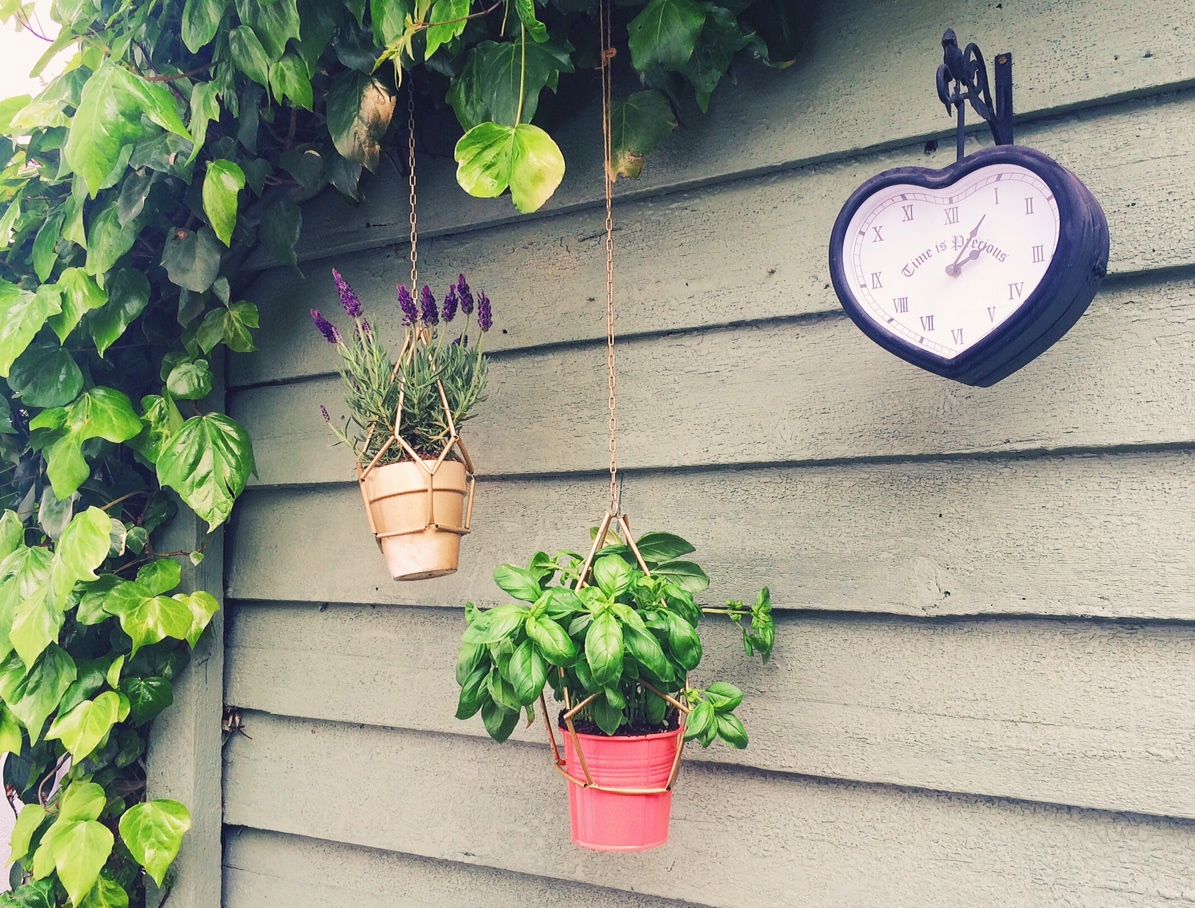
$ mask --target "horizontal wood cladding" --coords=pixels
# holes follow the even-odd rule
[[[1071,332],[1042,358],[991,389],[978,389],[941,379],[898,360],[870,341],[845,317],[707,331],[623,343],[618,352],[619,454],[623,466],[654,468],[1195,443],[1195,417],[1190,352],[1195,343],[1195,280],[1105,290]],[[596,469],[607,462],[605,348],[596,346],[526,353],[494,362],[482,415],[463,429],[480,475],[564,473]],[[260,485],[344,482],[353,476],[351,452],[337,448],[317,409],[323,403],[339,423],[346,411],[338,377],[241,391],[231,398],[230,413],[248,427],[254,441]]]
[[[622,502],[636,530],[680,530],[695,544],[718,597],[743,598],[766,582],[778,607],[927,615],[1018,614],[1195,619],[1195,559],[1191,559],[1193,527],[1185,502],[1195,500],[1195,473],[1190,452],[821,466],[699,473],[630,474],[624,478]],[[605,486],[594,479],[478,482],[473,534],[463,541],[460,572],[444,579],[398,584],[391,582],[368,529],[359,493],[353,484],[319,489],[246,493],[238,507],[227,576],[228,596],[239,599],[408,604],[496,604],[503,595],[489,578],[495,564],[526,561],[536,549],[582,548],[605,507]]]
[[[662,896],[723,908],[790,908],[794,905],[882,905],[886,908],[956,908],[960,905],[1037,908],[1061,904],[1154,908],[1166,899],[1190,897],[1195,871],[1195,825],[1174,821],[751,772],[691,762],[683,767],[674,796],[671,843],[657,850],[615,857],[583,851],[568,843],[565,783],[551,769],[546,745],[492,744],[479,739],[296,720],[249,712],[244,718],[252,740],[234,735],[226,749],[225,818],[228,823]]]
[[[245,828],[228,831],[224,863],[224,908],[260,908],[264,905],[284,905],[288,908],[509,908],[513,906],[544,908],[697,908],[689,903],[574,882],[563,886],[558,880],[492,869],[458,860],[439,860]]]
[[[871,175],[896,166],[944,167],[953,161],[953,143],[945,143],[935,154],[925,155],[920,145],[624,204],[616,208],[618,330],[622,336],[839,310],[828,278],[827,251],[832,222],[851,191]],[[1195,218],[1195,155],[1174,151],[1195,139],[1195,93],[1187,92],[1055,117],[1023,128],[1018,139],[1051,155],[1078,174],[1101,200],[1113,239],[1109,270],[1114,275],[1194,264],[1195,250],[1186,229]],[[590,210],[435,239],[424,238],[419,248],[422,273],[438,294],[461,269],[494,299],[498,329],[487,341],[493,351],[603,338],[605,273],[601,214]],[[395,346],[401,330],[394,301],[395,283],[409,272],[402,245],[305,263],[306,280],[283,268],[262,274],[249,295],[261,306],[260,355],[231,358],[231,382],[242,385],[334,371],[334,353],[311,326],[309,308],[338,309],[329,269],[340,269],[360,293],[385,341]]]
[[[1195,713],[1195,629],[1168,626],[1128,627],[1080,621],[993,620],[938,622],[801,615],[781,621],[774,658],[766,667],[745,659],[737,630],[715,617],[702,629],[707,652],[693,683],[728,680],[748,694],[740,711],[752,741],[744,752],[718,746],[688,751],[691,760],[731,763],[769,770],[1195,819]],[[454,718],[458,692],[453,671],[463,622],[459,610],[238,603],[230,617],[226,700],[239,706],[281,715],[485,737],[480,718],[464,723]],[[516,739],[543,742],[540,722],[516,732]]]
[[[944,0],[848,0],[823,4],[796,65],[782,73],[751,65],[736,68],[737,86],[722,80],[706,116],[686,110],[686,125],[649,158],[643,177],[616,184],[620,196],[637,197],[854,153],[953,135],[953,119],[945,114],[935,95],[934,72],[943,59],[939,40],[946,24],[953,25],[962,43],[975,39],[991,59],[1000,51],[1014,52],[1016,115],[1023,120],[1128,95],[1136,96],[1191,84],[1195,77],[1195,33],[1184,4],[1168,0],[1077,4],[1035,0],[963,6]],[[355,207],[330,193],[307,206],[301,252],[310,258],[407,240],[407,181],[385,164],[366,186],[367,201]],[[419,159],[420,226],[425,236],[519,219],[508,199],[474,200],[458,188],[450,154]],[[568,161],[564,181],[544,213],[595,204],[602,196],[600,120],[596,103],[554,131]]]

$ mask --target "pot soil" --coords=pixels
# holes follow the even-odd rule
[[[466,501],[471,480],[463,463],[445,460],[437,467],[433,459],[422,463],[404,462],[375,467],[359,479],[372,530],[394,580],[417,580],[434,578],[454,573],[459,565],[460,537],[469,531]]]
[[[667,788],[679,756],[682,728],[673,731],[639,736],[608,736],[577,733],[582,753],[577,755],[573,735],[565,733],[565,771],[570,780],[568,784],[572,841],[581,847],[602,851],[638,851],[659,847],[667,842],[672,794]]]

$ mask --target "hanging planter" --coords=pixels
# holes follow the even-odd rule
[[[428,579],[453,573],[459,565],[460,537],[470,532],[475,482],[473,464],[458,430],[482,400],[487,368],[482,342],[492,323],[492,305],[483,291],[474,296],[462,273],[438,304],[428,285],[422,288],[418,307],[405,286],[398,286],[397,303],[403,314],[404,342],[398,358],[391,360],[367,318],[355,292],[338,272],[333,271],[341,303],[354,329],[343,334],[316,309],[311,312],[317,328],[340,352],[348,416],[342,425],[334,425],[326,408],[320,410],[337,438],[355,452],[359,485],[372,531],[394,580]]]
[[[739,749],[747,745],[747,733],[734,711],[743,699],[740,689],[722,681],[700,689],[689,684],[689,676],[701,662],[702,646],[697,627],[704,614],[725,614],[741,626],[745,652],[769,658],[775,636],[768,589],[762,590],[751,607],[737,601],[718,608],[700,607],[693,597],[707,588],[708,578],[696,563],[680,559],[694,550],[683,538],[665,533],[648,533],[634,541],[624,516],[605,515],[587,558],[573,552],[537,553],[526,568],[503,564],[494,574],[499,587],[519,601],[482,612],[470,605],[456,672],[461,691],[456,715],[464,720],[480,712],[488,733],[497,741],[507,740],[524,710],[530,717],[538,700],[557,769],[568,781],[572,841],[581,847],[606,851],[636,851],[657,847],[667,842],[672,790],[679,771],[684,741],[694,740],[706,747],[718,738]],[[549,709],[544,688],[550,688],[561,707]]]

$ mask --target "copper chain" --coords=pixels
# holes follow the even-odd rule
[[[608,0],[599,0],[599,13],[601,40],[602,112],[604,161],[606,277],[608,416],[610,466],[609,513],[618,514],[616,417],[615,328],[612,191],[611,63],[614,55],[611,39],[610,13],[607,7]]]
[[[409,216],[410,232],[411,292],[414,297],[417,293],[418,272],[417,263],[418,256],[417,249],[417,237],[415,151],[415,101],[413,79],[408,84],[408,106],[409,198],[410,212]]]

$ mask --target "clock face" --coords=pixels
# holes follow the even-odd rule
[[[1020,308],[1043,279],[1058,247],[1060,227],[1059,207],[1053,191],[1040,176],[1020,164],[994,162],[975,169],[948,186],[938,189],[904,182],[881,187],[860,202],[843,233],[841,252],[842,277],[860,311],[882,331],[948,363],[993,333]]]

